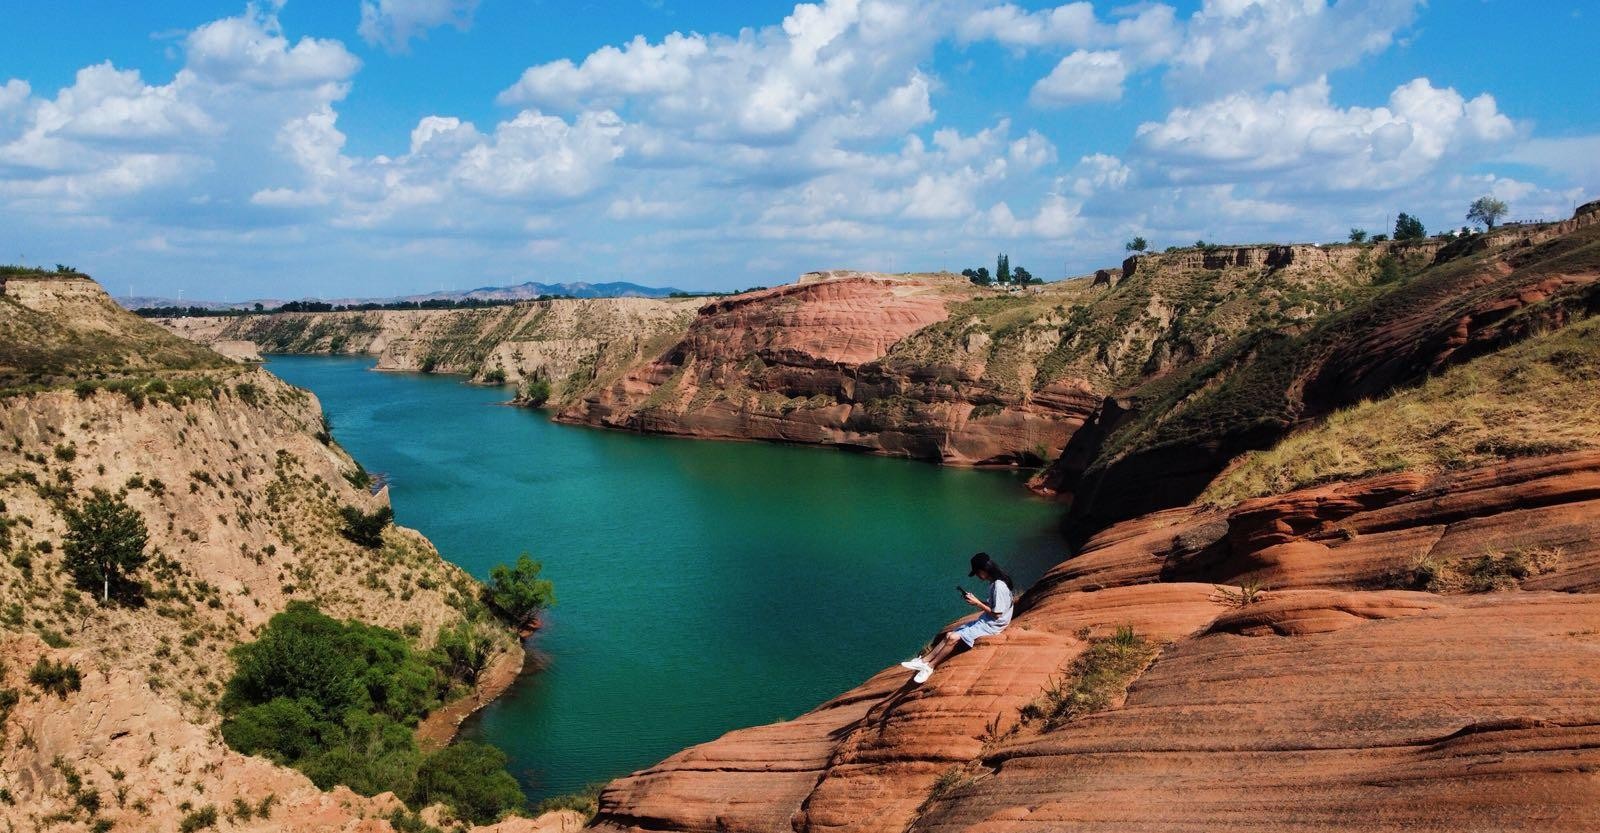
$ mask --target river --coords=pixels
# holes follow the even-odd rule
[[[507,390],[468,385],[453,377],[371,372],[372,359],[272,356],[267,369],[319,396],[339,442],[370,470],[388,476],[397,522],[427,534],[445,557],[479,576],[527,551],[542,562],[559,601],[532,642],[538,668],[465,724],[461,737],[493,743],[511,756],[510,767],[534,798],[567,792],[629,772],[735,728],[794,717],[914,652],[935,629],[967,611],[953,585],[982,588],[965,574],[968,555],[986,549],[1026,585],[1063,556],[1056,507],[1027,493],[1019,473],[965,470],[802,447],[660,438],[555,424],[542,412],[502,406]]]

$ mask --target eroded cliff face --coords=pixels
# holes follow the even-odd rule
[[[0,722],[0,820],[17,829],[87,830],[99,821],[127,830],[175,829],[182,816],[210,804],[240,830],[388,830],[378,817],[401,806],[390,797],[363,798],[340,788],[325,794],[298,772],[228,750],[218,736],[217,701],[233,669],[229,652],[292,600],[313,600],[327,613],[411,632],[426,646],[442,626],[458,623],[478,586],[465,572],[444,561],[421,534],[391,526],[378,550],[361,548],[338,534],[341,506],[375,510],[388,500],[350,482],[357,464],[326,436],[316,398],[259,370],[235,366],[215,356],[195,363],[177,346],[183,365],[134,364],[132,376],[110,373],[129,344],[172,337],[126,313],[101,313],[114,307],[98,286],[86,280],[63,283],[60,295],[43,282],[11,301],[35,312],[56,343],[70,342],[86,323],[99,334],[94,372],[70,386],[0,396],[0,687],[21,697]],[[105,605],[75,587],[63,567],[64,508],[96,488],[123,494],[148,527],[151,560],[136,577],[149,584],[140,603]],[[81,674],[80,688],[53,695],[26,678],[39,658],[69,665]],[[490,628],[499,664],[521,665],[521,647],[510,632]],[[265,819],[255,813],[265,802],[273,809]]]
[[[658,433],[816,443],[956,465],[1034,465],[1073,453],[1072,439],[1118,389],[1208,356],[1266,313],[1308,318],[1338,306],[1350,288],[1369,285],[1376,270],[1369,263],[1309,264],[1309,257],[1272,264],[1254,262],[1214,273],[1159,255],[1112,288],[1087,278],[1014,291],[978,288],[953,275],[810,274],[799,284],[738,296],[703,307],[683,339],[661,357],[595,389],[559,414],[563,420]]]
[[[598,829],[622,831],[1056,831],[1331,830],[1592,829],[1600,820],[1596,715],[1600,713],[1600,544],[1600,454],[1550,456],[1446,475],[1394,475],[1255,500],[1225,510],[1188,506],[1109,527],[1027,593],[1010,630],[945,664],[924,687],[907,686],[908,673],[896,666],[794,721],[734,732],[613,783],[602,795]],[[1099,708],[1055,724],[1045,720],[1052,689],[1072,688],[1085,653],[1127,627],[1159,651]],[[1485,555],[1529,566],[1490,575],[1480,565]],[[1429,583],[1450,574],[1492,582],[1491,588]]]
[[[263,352],[322,354],[368,354],[378,357],[377,369],[467,374],[479,381],[496,381],[514,385],[538,377],[550,383],[557,400],[573,397],[590,386],[608,381],[638,362],[653,358],[679,338],[702,300],[695,299],[612,298],[608,299],[558,299],[478,309],[277,313],[249,316],[160,319],[160,324],[185,337],[207,344],[229,341],[252,341]]]
[[[977,317],[966,303],[981,292],[949,276],[884,276],[849,273],[835,278],[814,273],[801,283],[737,296],[703,306],[682,340],[654,361],[638,366],[611,385],[598,386],[559,415],[562,420],[655,433],[822,444],[959,465],[1003,464],[1042,459],[1064,444],[1099,400],[1083,386],[1068,382],[1034,393],[1021,380],[1015,361],[1027,361],[1023,347],[1013,357],[1009,387],[985,376],[998,365],[991,360],[991,336],[975,328],[971,334],[949,333],[946,323],[963,328]],[[896,351],[934,329],[949,342],[944,355],[907,357]],[[1048,305],[1048,295],[1032,293],[1014,300],[1017,304]]]
[[[1085,454],[1060,460],[1036,482],[1041,490],[1071,497],[1078,526],[1089,528],[1193,499],[1230,460],[1243,452],[1270,447],[1285,434],[1338,409],[1424,380],[1440,371],[1600,310],[1600,212],[1586,205],[1573,220],[1557,224],[1508,228],[1442,246],[1435,240],[1412,252],[1414,259],[1426,254],[1430,265],[1411,274],[1407,268],[1388,286],[1293,326],[1252,327],[1215,349],[1209,359],[1179,364],[1172,371],[1130,384],[1117,393],[1117,403],[1082,436]]]

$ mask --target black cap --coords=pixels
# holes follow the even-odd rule
[[[971,569],[969,573],[969,577],[976,577],[981,570],[992,570],[994,562],[990,556],[986,553],[981,552],[972,556],[970,562]]]

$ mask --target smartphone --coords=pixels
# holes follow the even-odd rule
[[[960,595],[964,600],[967,594],[967,590],[963,587],[959,585],[955,585],[959,595]]]

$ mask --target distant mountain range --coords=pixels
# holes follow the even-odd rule
[[[313,299],[337,305],[350,305],[435,300],[527,300],[553,296],[588,298],[635,297],[662,298],[683,291],[670,287],[652,287],[626,282],[571,282],[550,284],[530,281],[515,285],[375,298]],[[177,306],[210,309],[250,309],[258,305],[266,309],[276,308],[291,299],[264,298],[233,302],[169,298],[149,296],[116,296],[117,302],[125,308],[132,309]]]

